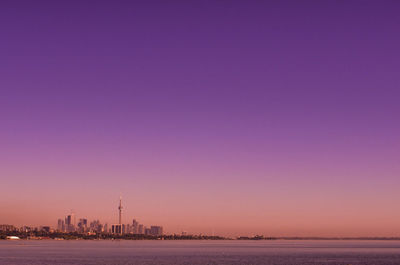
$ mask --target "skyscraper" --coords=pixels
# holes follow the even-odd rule
[[[133,218],[132,227],[132,233],[134,234],[138,234],[139,223],[134,219]]]
[[[144,232],[144,225],[142,224],[138,224],[138,234],[144,234],[145,230]]]
[[[68,215],[65,219],[65,225],[70,226],[68,225],[72,225],[72,223],[71,218],[72,220],[71,215]]]
[[[159,226],[151,226],[150,229],[150,234],[154,236],[161,236],[163,233],[163,227]]]
[[[116,224],[112,225],[111,233],[112,232],[114,234],[122,234],[122,225],[118,224]]]
[[[65,232],[65,224],[64,220],[60,219],[58,219],[57,227],[57,231],[60,232]]]
[[[87,219],[85,219],[81,218],[80,220],[79,218],[78,226],[79,232],[83,233],[86,232],[87,232]]]
[[[75,227],[73,223],[73,217],[72,215],[68,215],[65,219],[65,228],[66,232],[73,232],[75,231]]]

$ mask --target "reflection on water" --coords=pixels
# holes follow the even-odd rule
[[[283,240],[275,241],[49,241],[24,241],[0,241],[0,264],[117,264],[137,264],[141,265],[166,264],[186,265],[193,264],[217,264],[228,265],[235,264],[262,265],[277,265],[284,264],[294,265],[335,264],[346,265],[350,264],[377,265],[400,264],[400,241],[287,241]]]

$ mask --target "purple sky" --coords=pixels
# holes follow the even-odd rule
[[[268,235],[369,235],[400,236],[400,187],[400,90],[400,1],[258,1],[0,1],[0,223],[29,224],[53,224],[73,209],[78,217],[99,218],[110,223],[116,222],[118,197],[122,192],[125,206],[125,223],[134,217],[144,224],[162,224],[168,232],[186,231],[230,235],[262,233]]]

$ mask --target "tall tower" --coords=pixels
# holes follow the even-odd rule
[[[122,203],[122,196],[120,196],[120,200],[118,209],[119,211],[119,225],[122,225],[122,208],[123,210]],[[122,233],[122,228],[121,231]]]

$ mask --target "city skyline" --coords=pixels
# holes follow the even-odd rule
[[[118,221],[111,224],[101,222],[99,219],[89,220],[83,216],[77,217],[73,211],[64,218],[59,218],[55,226],[49,225],[32,226],[25,224],[20,226],[13,224],[0,224],[0,232],[21,232],[27,235],[32,232],[58,233],[71,234],[78,234],[82,236],[91,236],[102,235],[100,234],[117,236],[132,235],[157,237],[165,235],[165,231],[163,226],[155,225],[146,225],[139,223],[136,219],[126,220],[122,220],[122,196],[119,197],[118,214]],[[182,235],[187,232],[182,231]]]
[[[91,221],[84,217],[79,217],[78,224],[76,221],[76,216],[74,212],[72,212],[63,219],[62,218],[57,220],[57,225],[54,227],[49,226],[56,232],[69,233],[77,232],[82,234],[89,233],[101,233],[119,235],[129,234],[142,235],[159,236],[163,235],[163,227],[158,225],[147,226],[138,222],[136,219],[131,219],[130,222],[122,219],[122,196],[119,197],[118,214],[118,221],[110,224],[106,223],[102,223],[99,219],[93,220]]]
[[[171,233],[213,234],[233,236],[262,234],[272,236],[379,236],[400,237],[400,214],[398,210],[400,178],[400,103],[400,33],[400,1],[98,1],[6,1],[0,1],[1,42],[0,48],[0,224],[31,225],[54,225],[54,221],[73,210],[77,216],[110,224],[117,223],[118,194],[123,194],[123,216],[148,224],[161,224]]]

